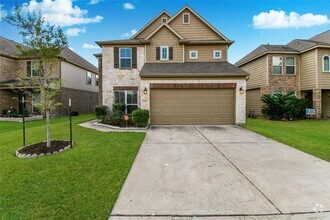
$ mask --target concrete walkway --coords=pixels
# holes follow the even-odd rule
[[[115,220],[124,219],[248,219],[330,219],[330,164],[324,161],[259,135],[236,126],[152,126],[149,130],[109,218]]]

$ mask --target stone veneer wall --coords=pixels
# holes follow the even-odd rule
[[[114,51],[113,47],[107,46],[102,46],[102,69],[103,67],[102,76],[102,85],[100,86],[102,90],[102,105],[112,106],[114,97],[114,93],[113,86],[138,86],[140,91],[142,90],[140,87],[140,78],[139,73],[142,68],[144,64],[144,47],[137,47],[137,68],[131,69],[122,69],[114,68]],[[126,46],[117,46],[120,47],[128,47]]]
[[[150,84],[153,83],[235,83],[237,84],[236,89],[236,104],[235,109],[236,113],[235,116],[236,120],[236,124],[245,124],[246,122],[246,116],[245,112],[246,106],[246,93],[240,94],[239,89],[241,86],[246,92],[246,80],[244,79],[227,79],[229,80],[223,79],[211,79],[187,80],[163,79],[159,80],[151,79],[153,80],[144,79],[146,80],[141,80],[141,88],[139,92],[140,92],[140,108],[150,110]],[[148,92],[145,95],[143,89],[147,88]]]

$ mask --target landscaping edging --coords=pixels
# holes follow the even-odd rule
[[[21,122],[23,121],[22,117],[0,117],[0,121],[16,122]],[[28,117],[25,117],[25,121],[29,121],[40,120],[44,118],[41,116],[32,116]]]
[[[17,150],[16,151],[15,153],[16,157],[21,158],[34,158],[39,157],[52,155],[60,153],[68,150],[72,148],[73,144],[73,141],[72,143],[72,147],[70,144],[63,148],[57,151],[55,151],[51,153],[43,154],[45,153],[37,154],[28,154],[20,153],[19,151],[24,148],[35,144],[39,144],[38,143],[34,143],[27,146],[22,147]],[[58,141],[68,141],[66,140],[55,140]]]
[[[101,123],[98,121],[94,122],[93,124],[102,126],[107,127],[113,129],[127,131],[134,130],[132,131],[137,130],[146,130],[144,131],[148,130],[150,125],[149,125],[146,127],[119,127],[106,124]]]

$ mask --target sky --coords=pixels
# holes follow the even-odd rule
[[[97,67],[97,61],[93,54],[101,52],[101,48],[94,43],[99,41],[129,38],[151,20],[164,9],[173,15],[187,4],[229,39],[236,42],[229,47],[229,62],[234,63],[243,57],[261,44],[286,44],[295,39],[308,39],[330,29],[330,0],[215,0],[211,1],[205,0],[138,0],[132,1],[122,0],[36,0],[0,0],[0,35],[18,42],[22,41],[17,29],[4,21],[3,17],[12,13],[13,8],[16,4],[30,10],[40,11],[50,24],[59,25],[65,32],[68,38],[70,48]]]

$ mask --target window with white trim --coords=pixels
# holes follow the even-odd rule
[[[222,51],[220,50],[213,50],[213,58],[216,59],[221,59],[222,57]]]
[[[291,75],[292,75],[296,74],[295,61],[295,57],[286,57],[286,74]]]
[[[132,48],[120,48],[119,55],[119,67],[122,68],[132,68]]]
[[[294,94],[296,97],[297,95],[296,91],[292,90],[288,90],[290,91],[286,91],[286,94]]]
[[[31,76],[38,76],[40,75],[41,63],[40,61],[31,61]]]
[[[87,70],[86,77],[86,83],[87,85],[91,85],[92,81],[92,73],[88,71]]]
[[[194,50],[195,51],[189,51],[189,59],[197,59],[198,57],[198,51]]]
[[[188,13],[183,13],[183,24],[190,24],[190,14]]]
[[[272,74],[275,75],[282,75],[282,70],[283,66],[282,57],[277,56],[273,56],[272,59]]]
[[[125,113],[127,114],[131,114],[133,110],[134,110],[138,108],[138,97],[137,91],[133,90],[117,90],[119,91],[115,91],[115,104],[120,103],[125,105]]]
[[[33,93],[32,96],[32,113],[36,114],[40,114],[40,108],[41,100],[40,93]]]
[[[322,61],[322,71],[325,72],[330,72],[330,64],[329,60],[330,62],[329,57],[330,59],[329,55],[324,55]]]
[[[167,18],[162,18],[161,21],[161,23],[167,23]]]
[[[169,47],[167,46],[161,46],[160,49],[160,59],[163,60],[169,60]]]
[[[96,73],[95,75],[95,86],[98,86],[99,84],[99,77]]]

